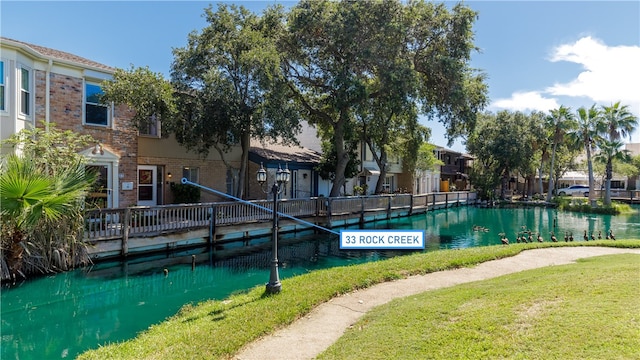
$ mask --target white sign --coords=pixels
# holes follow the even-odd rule
[[[420,230],[342,230],[341,234],[340,249],[425,249],[425,236],[424,231]]]

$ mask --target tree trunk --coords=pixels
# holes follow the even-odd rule
[[[509,177],[509,173],[508,170],[504,170],[502,175],[501,178],[501,188],[500,197],[503,201],[506,197],[506,188],[508,184]]]
[[[533,195],[535,190],[534,191],[535,185],[535,173],[531,174],[530,174],[528,178],[527,195],[531,199]]]
[[[380,170],[380,174],[376,183],[375,194],[379,194],[383,192],[384,181],[385,181],[387,171],[386,168],[387,161],[386,160],[386,154],[382,156],[381,157],[381,161],[379,164]]]
[[[608,161],[606,165],[606,175],[605,188],[605,192],[604,205],[606,206],[610,206],[611,204],[611,191],[612,169],[612,163],[611,159],[608,159]]]
[[[329,197],[339,197],[342,186],[346,183],[345,172],[349,160],[349,155],[344,146],[344,131],[345,119],[341,114],[340,119],[334,125],[334,144],[336,152],[336,165],[335,176]]]
[[[379,194],[383,192],[383,187],[387,171],[386,166],[388,162],[388,157],[383,145],[380,149],[380,155],[376,154],[373,147],[371,143],[367,142],[367,143],[380,170],[380,174],[377,180],[374,192],[375,194]],[[386,143],[386,139],[382,142]]]
[[[236,197],[244,199],[245,193],[244,195],[245,183],[248,169],[250,142],[250,132],[246,129],[242,134],[240,139],[242,152],[241,157],[241,161],[238,182],[235,195]]]
[[[593,173],[593,168],[591,156],[591,145],[588,140],[586,146],[586,151],[588,170],[589,193],[588,200],[593,208],[596,204],[596,199],[594,185],[595,183]]]
[[[551,160],[549,176],[549,186],[547,196],[545,201],[550,202],[553,195],[553,191],[555,187],[554,179],[554,175],[555,157],[556,153],[557,143],[554,142],[554,145]]]
[[[539,190],[538,192],[541,196],[544,192],[543,181],[543,172],[544,162],[545,161],[541,160],[540,165],[538,171],[538,176],[539,178],[538,182]]]

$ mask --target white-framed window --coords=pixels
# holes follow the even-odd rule
[[[33,86],[33,77],[31,69],[23,66],[19,66],[18,70],[19,84],[19,113],[22,117],[29,118],[32,116],[33,106],[33,94],[32,90]]]
[[[393,176],[386,176],[383,183],[383,191],[390,193],[393,191]]]
[[[6,105],[6,90],[7,88],[6,83],[7,81],[5,77],[5,64],[4,60],[0,60],[0,111],[5,111],[7,110]]]
[[[183,178],[187,178],[186,179],[191,182],[198,183],[199,175],[199,168],[195,167],[183,167]]]
[[[104,126],[110,126],[110,114],[108,106],[100,103],[100,97],[103,93],[101,86],[96,83],[85,81],[84,92],[84,115],[85,119],[84,120],[85,124]]]

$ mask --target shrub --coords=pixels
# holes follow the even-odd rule
[[[178,204],[183,203],[200,203],[201,194],[200,189],[192,185],[188,184],[184,184],[172,183],[171,188],[174,198],[174,203]]]

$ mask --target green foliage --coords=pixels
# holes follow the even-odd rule
[[[79,152],[98,142],[92,136],[79,134],[70,130],[58,130],[55,123],[46,123],[42,120],[41,125],[44,127],[36,127],[29,129],[24,129],[2,142],[3,145],[8,145],[14,148],[20,148],[22,153],[33,161],[35,166],[39,168],[46,168],[49,174],[54,175],[70,166],[75,166],[75,162],[82,162],[86,163],[86,159]]]
[[[356,140],[370,141],[378,151],[387,151],[387,146],[404,150],[395,153],[404,156],[409,166],[413,162],[422,139],[417,136],[419,129],[413,125],[418,108],[424,115],[437,117],[444,123],[451,137],[466,133],[474,126],[476,113],[485,105],[487,89],[482,75],[477,75],[468,65],[470,54],[474,49],[471,30],[476,14],[464,5],[456,5],[450,10],[443,4],[438,5],[422,1],[405,3],[398,1],[320,1],[310,0],[300,2],[292,8],[288,18],[288,30],[281,42],[285,73],[296,99],[304,110],[303,114],[310,123],[332,129],[332,139],[336,155],[335,177],[330,196],[337,196],[347,177],[345,173],[350,155],[345,143],[354,139],[348,137],[348,129],[354,121],[362,121],[360,133],[354,133]],[[407,140],[407,144],[393,144],[399,132]]]
[[[323,150],[322,153],[322,157],[319,164],[314,169],[320,176],[322,178],[326,180],[334,180],[336,175],[337,153],[332,142],[328,141],[323,141],[321,145]],[[345,174],[349,178],[357,176],[359,169],[360,161],[357,156],[357,142],[351,140],[347,145],[347,152],[349,155],[349,160],[346,165]]]
[[[171,121],[177,114],[177,110],[173,93],[173,88],[161,73],[154,73],[148,67],[140,68],[134,68],[132,65],[128,70],[120,69],[116,69],[112,79],[105,81],[102,85],[104,94],[101,98],[101,102],[113,102],[117,104],[125,104],[136,111],[133,117],[134,125],[138,128],[145,128],[151,125],[151,121],[159,120],[168,127]]]
[[[436,170],[445,163],[438,159],[434,153],[435,145],[434,145],[425,142],[420,145],[418,152],[415,166],[416,170],[423,171]]]
[[[200,203],[201,193],[200,189],[195,186],[189,184],[171,183],[171,190],[173,194],[174,202],[175,204],[190,203]]]
[[[4,256],[13,277],[26,276],[23,269],[26,265],[30,265],[29,271],[46,272],[66,268],[88,259],[82,256],[81,248],[83,247],[81,233],[82,225],[82,204],[94,179],[94,175],[86,172],[82,161],[72,161],[63,167],[53,169],[47,168],[31,157],[31,152],[27,151],[23,156],[9,155],[3,160],[0,172],[0,185],[1,241]]]
[[[280,69],[280,53],[275,44],[282,30],[283,14],[281,7],[272,7],[261,17],[254,14],[242,6],[230,5],[220,3],[215,12],[211,6],[204,10],[207,26],[200,31],[189,34],[187,47],[174,49],[171,79],[179,94],[178,105],[180,112],[171,128],[179,143],[205,156],[214,147],[224,160],[226,152],[233,146],[240,145],[242,152],[238,184],[233,194],[242,198],[248,163],[248,156],[251,139],[266,139],[287,144],[297,142],[295,136],[300,129],[298,110]]]
[[[96,142],[91,136],[78,134],[69,130],[61,131],[53,123],[43,124],[44,128],[36,128],[23,130],[2,143],[21,149],[21,155],[9,155],[3,158],[0,170],[0,188],[1,234],[2,253],[10,268],[12,276],[23,276],[35,272],[44,273],[67,268],[88,261],[82,240],[84,199],[95,180],[95,174],[86,171],[85,167],[87,160],[77,152]]]
[[[546,126],[552,134],[552,139],[553,139],[551,160],[549,170],[549,190],[547,194],[547,201],[551,201],[552,196],[555,189],[555,179],[557,176],[556,163],[556,156],[558,153],[558,146],[563,143],[564,136],[569,132],[573,131],[578,125],[575,119],[575,115],[572,113],[570,108],[561,105],[560,108],[551,110],[549,115],[546,119]]]
[[[470,179],[475,188],[481,189],[480,196],[484,199],[491,198],[491,193],[501,182],[503,191],[512,172],[519,171],[526,174],[530,174],[535,171],[535,155],[537,140],[537,135],[536,131],[539,127],[537,123],[540,119],[539,114],[526,115],[520,112],[501,111],[496,114],[486,113],[479,116],[476,128],[467,141],[467,149],[476,159]]]
[[[595,197],[593,190],[595,187],[593,164],[592,158],[594,153],[599,136],[597,129],[601,117],[601,113],[594,103],[589,109],[581,106],[577,111],[577,126],[568,132],[567,136],[570,143],[574,145],[574,147],[583,149],[586,155],[588,177],[590,192],[589,197],[592,201]]]
[[[496,198],[495,194],[495,190],[501,181],[501,177],[496,166],[497,164],[492,161],[483,160],[475,160],[469,175],[469,179],[478,193],[479,198],[482,200],[492,200]]]
[[[630,162],[631,160],[628,150],[623,150],[623,142],[615,140],[602,139],[599,144],[599,153],[594,156],[595,161],[605,164],[605,205],[611,205],[611,180],[613,177],[613,162],[615,161]]]
[[[616,215],[634,213],[635,211],[630,205],[622,203],[614,202],[609,205],[604,205],[603,201],[598,201],[595,206],[592,206],[589,199],[568,197],[555,197],[552,202],[556,203],[559,210],[568,211],[587,213]]]
[[[611,180],[613,176],[613,162],[617,160],[629,163],[631,160],[627,150],[622,150],[623,142],[620,140],[631,134],[638,125],[638,119],[628,110],[628,106],[623,105],[618,102],[610,106],[603,106],[601,114],[601,120],[598,125],[598,133],[605,135],[600,138],[597,144],[600,151],[594,158],[595,160],[605,164],[605,205],[611,204]]]

